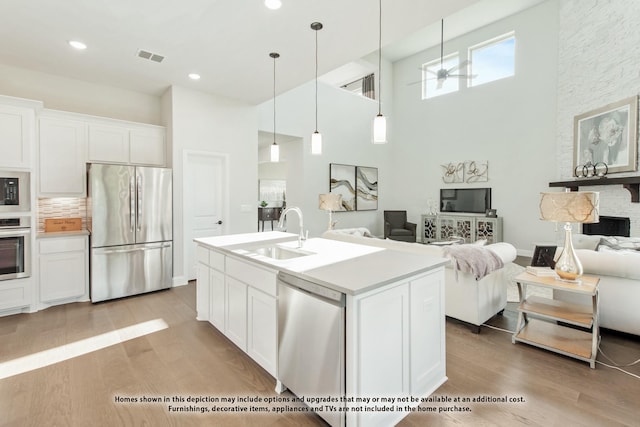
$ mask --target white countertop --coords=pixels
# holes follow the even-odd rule
[[[320,238],[312,238],[305,241],[301,250],[313,253],[302,257],[279,260],[256,254],[252,250],[261,246],[275,245],[295,250],[298,243],[296,234],[274,231],[220,236],[194,239],[195,242],[215,250],[219,250],[227,255],[235,256],[292,274],[303,279],[311,281],[346,294],[355,295],[446,264],[448,259],[396,251],[383,248]]]

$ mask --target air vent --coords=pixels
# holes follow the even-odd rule
[[[141,58],[150,60],[156,62],[160,63],[164,60],[164,56],[147,51],[140,49],[139,49],[137,53],[137,56]]]

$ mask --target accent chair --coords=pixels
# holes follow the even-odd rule
[[[384,239],[388,238],[394,240],[412,242],[416,242],[416,232],[417,224],[409,222],[407,222],[407,211],[389,210],[384,212]]]

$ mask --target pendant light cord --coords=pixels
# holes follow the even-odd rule
[[[443,22],[444,22],[442,18],[441,21],[441,67],[439,68],[443,69],[443,24],[444,26]]]
[[[273,110],[273,142],[275,145],[276,141],[276,60],[277,56],[273,55]]]
[[[318,133],[318,98],[318,30],[315,30],[315,132]]]
[[[382,38],[381,34],[382,28],[382,0],[379,0],[379,58],[378,63],[379,61],[378,82],[378,96],[379,110],[378,115],[381,115],[381,42]]]

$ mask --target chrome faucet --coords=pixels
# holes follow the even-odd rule
[[[303,221],[303,216],[302,211],[297,207],[293,206],[285,209],[282,213],[279,220],[278,225],[278,230],[283,230],[285,218],[287,214],[291,211],[296,212],[299,218],[299,229],[298,244],[298,248],[301,248],[303,245],[303,243],[307,238],[304,232]]]

